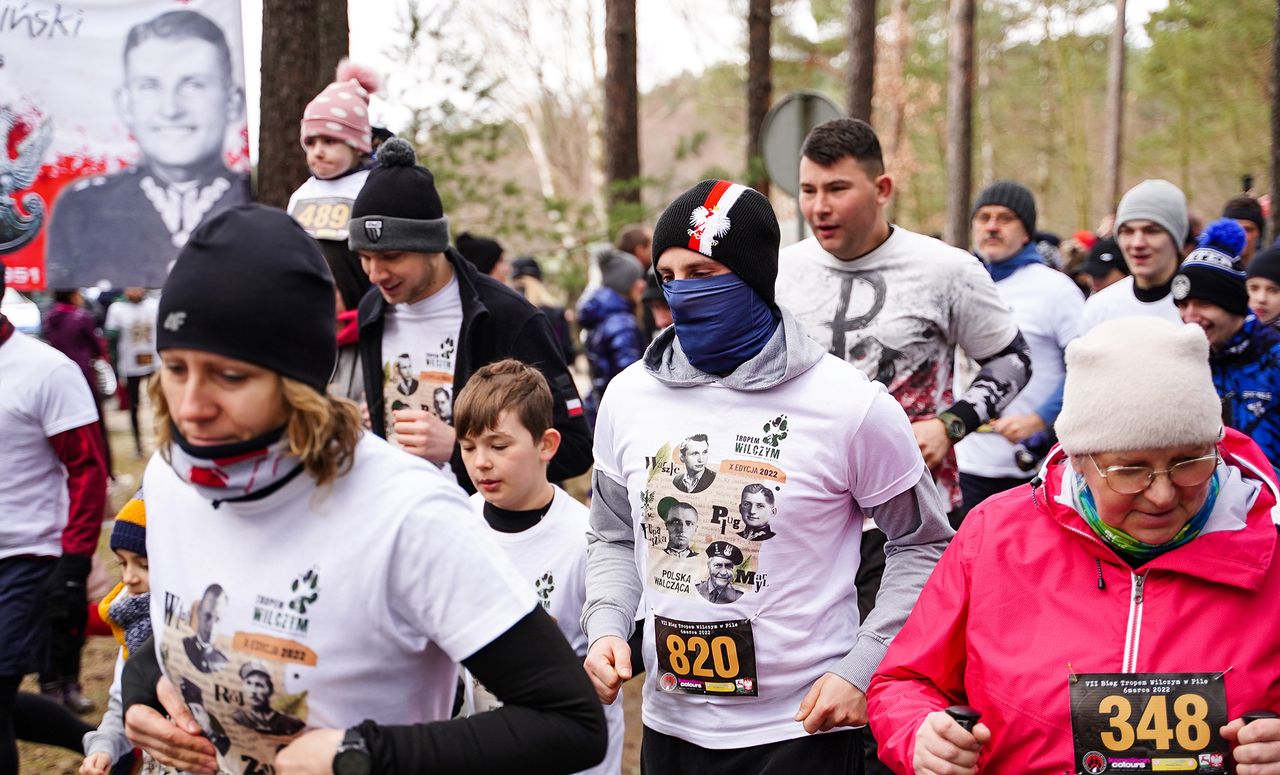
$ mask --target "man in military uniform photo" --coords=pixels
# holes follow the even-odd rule
[[[223,154],[229,126],[240,120],[245,99],[233,73],[231,55],[224,32],[209,18],[190,10],[172,10],[131,28],[124,46],[124,82],[117,93],[117,104],[125,126],[137,141],[141,157],[137,164],[109,175],[82,179],[65,187],[53,205],[46,256],[49,287],[124,286],[161,287],[179,248],[202,219],[250,200],[248,175],[227,169]]]
[[[689,546],[690,537],[696,528],[699,513],[694,506],[671,497],[667,497],[659,501],[657,509],[659,516],[666,525],[668,536],[667,545],[665,549],[666,554],[676,557],[685,558],[695,558],[696,554]]]
[[[708,556],[708,579],[696,585],[696,589],[700,595],[711,603],[726,604],[734,602],[742,596],[743,592],[732,585],[735,567],[743,563],[744,555],[739,548],[725,541],[715,541],[708,546],[706,552]]]

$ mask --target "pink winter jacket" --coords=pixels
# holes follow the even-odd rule
[[[1226,463],[1262,485],[1243,529],[1208,533],[1133,570],[1099,540],[1073,508],[1057,502],[1065,458],[1058,449],[1051,455],[1042,486],[1025,485],[991,498],[970,513],[932,575],[900,634],[895,638],[868,690],[869,716],[882,759],[897,773],[911,773],[916,732],[926,715],[957,703],[978,709],[993,736],[978,762],[983,773],[1075,773],[1070,713],[1069,667],[1076,673],[1164,672],[1227,672],[1224,678],[1229,719],[1258,708],[1280,711],[1280,564],[1277,560],[1278,532],[1272,513],[1277,504],[1275,474],[1257,445],[1230,429],[1219,448]]]

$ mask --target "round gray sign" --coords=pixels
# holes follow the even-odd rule
[[[823,95],[809,91],[800,91],[787,94],[770,109],[762,122],[761,133],[762,156],[766,170],[773,183],[794,197],[799,195],[799,168],[801,149],[805,138],[812,129],[820,124],[844,115],[834,102]]]

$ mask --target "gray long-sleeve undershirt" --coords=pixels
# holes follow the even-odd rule
[[[926,470],[914,486],[880,505],[863,510],[886,535],[886,567],[874,610],[863,623],[849,652],[829,669],[865,691],[890,642],[904,624],[925,582],[954,534],[932,478]],[[581,622],[590,642],[611,634],[626,640],[631,635],[642,588],[636,564],[632,508],[626,487],[597,471],[593,478],[593,497],[588,536],[587,595]],[[854,597],[857,591],[851,588],[847,593]]]

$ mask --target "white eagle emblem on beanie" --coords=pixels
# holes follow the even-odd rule
[[[718,204],[709,208],[701,205],[694,210],[690,217],[690,227],[689,234],[699,240],[702,249],[700,251],[709,256],[711,249],[718,243],[718,239],[728,233],[731,226],[729,215],[729,206]]]

